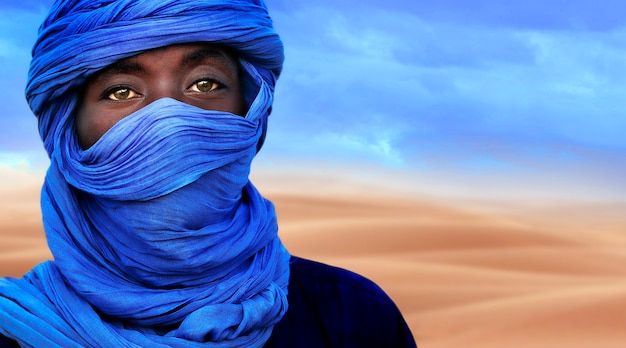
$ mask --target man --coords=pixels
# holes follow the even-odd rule
[[[39,347],[185,347],[190,346],[245,347],[407,347],[416,346],[404,320],[392,301],[373,283],[351,272],[290,256],[278,237],[274,208],[248,180],[251,161],[262,145],[272,104],[274,86],[282,67],[283,49],[264,4],[259,0],[185,0],[155,1],[67,0],[56,2],[42,26],[34,50],[26,93],[30,106],[39,121],[40,132],[51,161],[42,192],[42,208],[45,231],[54,260],[39,265],[21,279],[0,279],[0,334],[7,343]]]

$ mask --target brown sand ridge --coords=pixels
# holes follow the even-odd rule
[[[621,214],[626,208],[623,204],[555,204],[536,210],[537,204],[524,204],[438,200],[409,200],[375,194],[297,194],[277,191],[267,195],[277,207],[281,238],[293,254],[344,267],[365,275],[383,287],[402,310],[420,347],[623,347],[626,339],[626,219]],[[50,257],[41,229],[37,188],[20,193],[3,188],[0,204],[0,275],[20,275],[39,262]]]
[[[396,302],[404,314],[420,347],[623,347],[626,337],[626,220],[621,213],[605,216],[607,207],[580,204],[561,208],[554,204],[548,218],[525,210],[523,204],[508,212],[501,209],[468,209],[472,202],[451,204],[445,201],[411,201],[390,197],[352,196],[334,197],[329,195],[307,196],[276,194],[271,197],[277,206],[281,237],[292,253],[345,267],[367,276],[383,287]],[[626,211],[624,204],[611,206],[616,213]],[[601,219],[594,219],[594,213],[604,213]]]
[[[41,219],[39,200],[41,184],[43,178],[0,167],[0,276],[19,276],[40,262],[51,258],[44,235]]]

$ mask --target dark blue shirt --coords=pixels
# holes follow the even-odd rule
[[[289,308],[286,314],[274,328],[272,335],[264,347],[269,348],[298,347],[296,348],[323,348],[327,347],[366,348],[416,347],[414,339],[399,310],[390,298],[373,282],[350,271],[297,257],[291,257],[288,300]],[[18,347],[12,341],[0,336],[0,347]]]
[[[291,258],[288,300],[289,308],[286,314],[274,328],[272,336],[265,346],[270,348],[283,347],[313,348],[328,347],[357,347],[361,348],[374,347],[388,348],[393,347],[417,347],[414,339],[402,315],[391,299],[373,282],[359,275],[343,269],[296,257]]]

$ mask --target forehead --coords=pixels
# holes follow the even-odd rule
[[[189,65],[206,64],[218,65],[225,69],[234,70],[238,70],[238,61],[236,53],[231,49],[227,47],[208,43],[189,43],[185,44],[176,44],[148,50],[136,55],[122,59],[108,66],[96,73],[93,77],[95,78],[111,74],[141,72],[148,70],[157,70],[174,67],[181,67]]]

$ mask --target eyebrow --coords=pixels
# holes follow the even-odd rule
[[[112,64],[99,73],[98,76],[99,77],[121,73],[126,73],[145,72],[144,67],[140,64],[136,62],[130,61],[119,61]]]
[[[210,58],[219,60],[226,64],[230,61],[227,55],[221,50],[206,47],[208,48],[201,48],[184,55],[182,59],[182,64],[192,64]],[[100,78],[111,75],[127,73],[141,73],[145,72],[145,68],[140,64],[131,60],[131,61],[120,60],[112,64],[96,75],[95,78]]]

